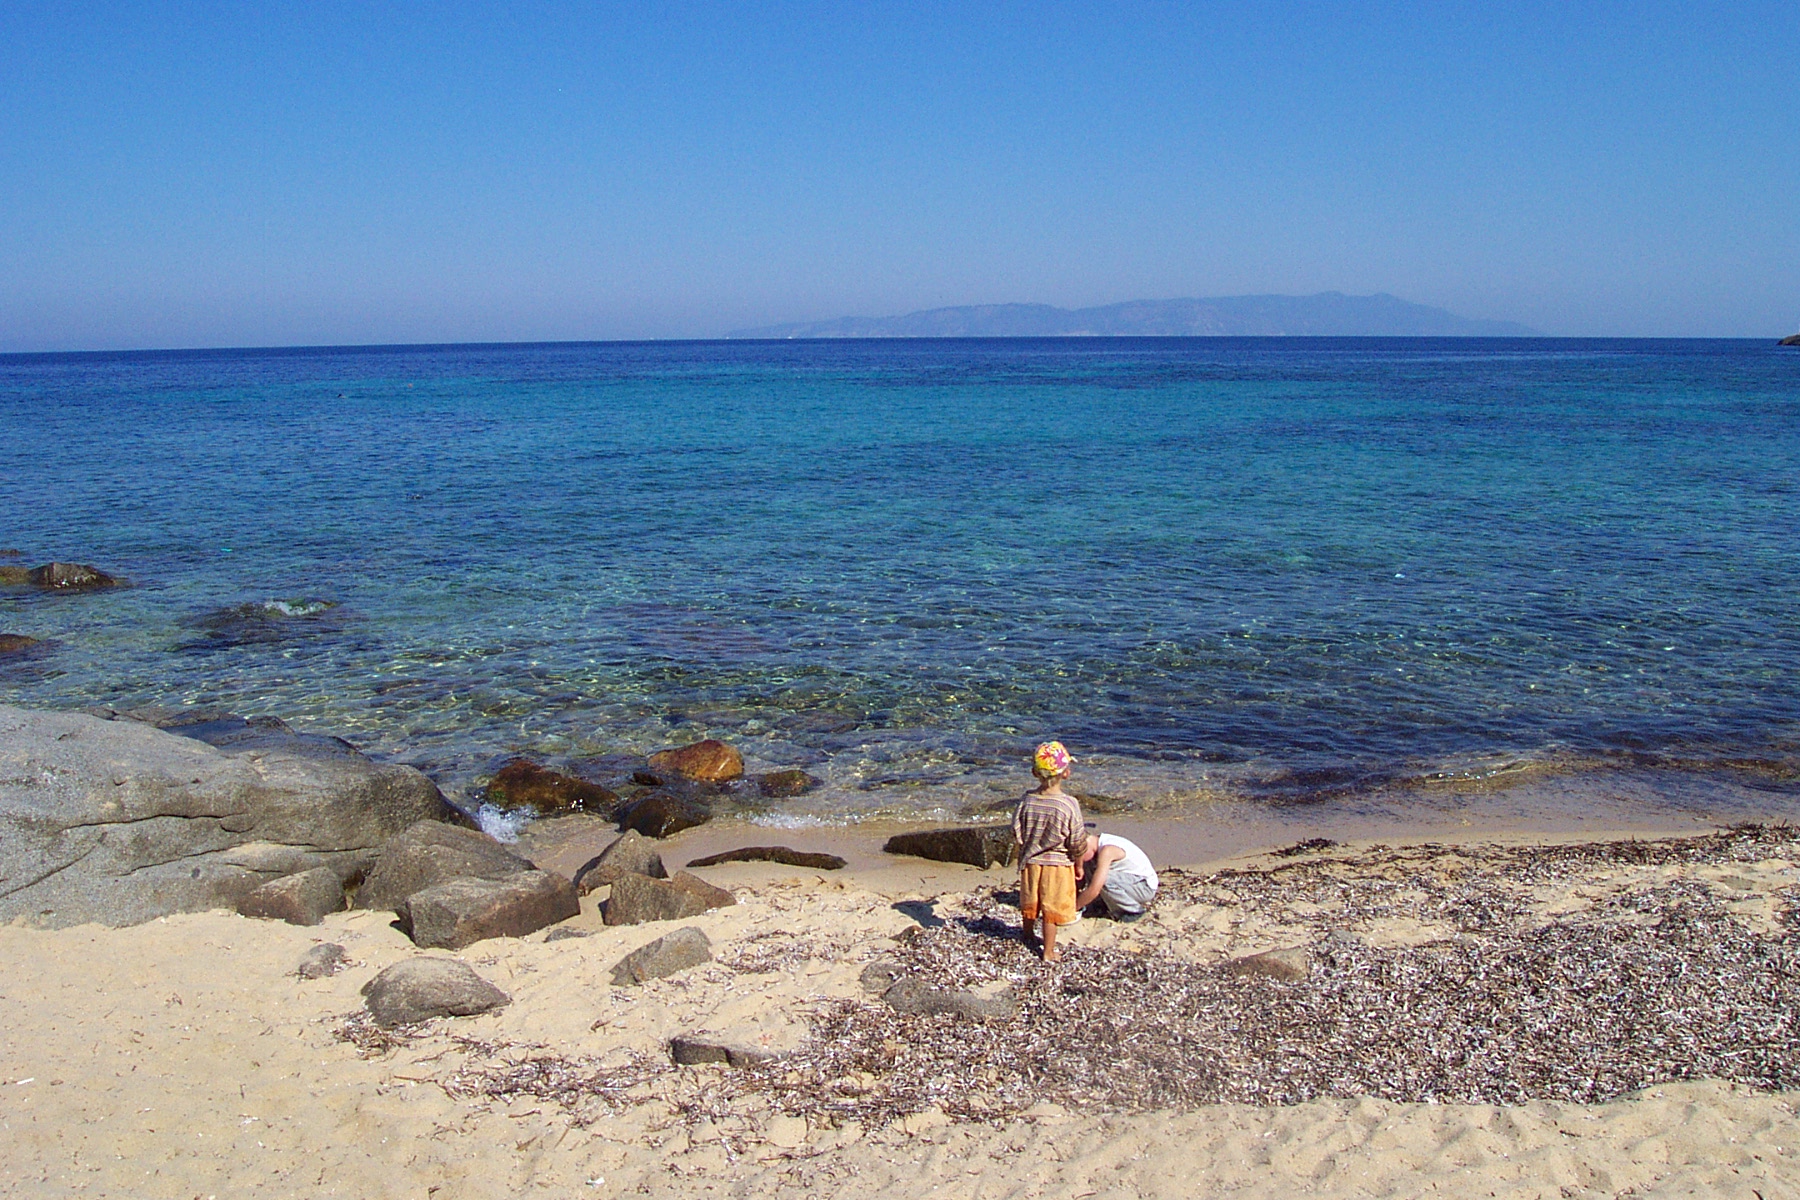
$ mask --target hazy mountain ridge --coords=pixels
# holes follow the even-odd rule
[[[1072,310],[1039,304],[1008,304],[947,307],[888,317],[845,317],[827,321],[785,324],[737,331],[727,335],[734,338],[854,338],[1119,336],[1537,336],[1537,331],[1518,323],[1468,319],[1439,308],[1415,304],[1385,293],[1365,296],[1328,292],[1304,296],[1268,295],[1136,301]]]

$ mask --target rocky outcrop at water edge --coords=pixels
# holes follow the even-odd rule
[[[0,921],[19,919],[55,928],[89,921],[124,926],[172,913],[238,907],[257,887],[280,877],[326,866],[343,878],[368,868],[387,839],[419,820],[443,820],[451,811],[434,783],[414,768],[373,762],[337,739],[313,738],[237,721],[238,742],[217,746],[137,720],[0,706]]]
[[[379,857],[356,894],[355,906],[362,909],[396,910],[410,895],[456,878],[500,879],[535,869],[535,863],[512,853],[487,833],[434,821],[421,821],[410,826],[382,845]]]

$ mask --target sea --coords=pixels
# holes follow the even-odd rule
[[[129,586],[83,593],[0,586],[0,630],[42,640],[0,659],[0,702],[41,707],[211,706],[343,737],[373,756],[416,764],[472,805],[495,767],[513,755],[614,783],[656,749],[714,736],[739,747],[755,771],[801,766],[822,782],[807,795],[769,800],[751,789],[720,801],[746,819],[777,826],[969,817],[1011,804],[1037,741],[1063,740],[1093,809],[1188,814],[1226,807],[1445,812],[1506,796],[1779,817],[1800,807],[1800,353],[1755,340],[1074,338],[411,346],[0,356],[1,564],[91,563]]]

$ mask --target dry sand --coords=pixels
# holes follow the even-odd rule
[[[1224,1103],[1185,1110],[1094,1112],[1046,1096],[1023,1110],[970,1120],[953,1098],[888,1123],[783,1113],[778,1093],[731,1087],[732,1067],[670,1068],[668,1038],[703,1031],[777,1051],[802,1045],[810,1014],[872,1003],[858,976],[924,923],[989,911],[1008,874],[925,864],[864,865],[841,875],[748,864],[705,871],[741,901],[692,921],[712,938],[719,961],[642,987],[611,987],[610,966],[674,924],[604,928],[588,899],[577,940],[497,939],[456,954],[513,997],[498,1013],[430,1024],[410,1038],[345,1040],[363,983],[388,964],[420,953],[378,913],[342,913],[309,930],[216,912],[172,917],[134,928],[0,929],[0,1192],[9,1195],[402,1197],[879,1194],[898,1197],[1281,1196],[1800,1196],[1800,1094],[1711,1081],[1662,1084],[1608,1103],[1428,1104],[1352,1097],[1266,1107]],[[1429,906],[1379,916],[1290,899],[1277,909],[1243,905],[1200,876],[1211,900],[1165,905],[1134,927],[1088,919],[1069,932],[1075,954],[1160,955],[1203,964],[1312,938],[1335,921],[1378,950],[1425,944],[1455,933],[1434,925]],[[1776,854],[1751,863],[1602,864],[1520,885],[1521,919],[1551,925],[1661,886],[1704,888],[1758,936],[1789,938],[1794,862]],[[331,978],[303,981],[293,971],[303,952],[325,940],[345,945],[355,965]],[[588,1081],[578,1097],[544,1085],[560,1069]],[[846,1077],[832,1094],[853,1099],[881,1081]],[[1228,865],[1258,873],[1286,861],[1256,855]],[[1377,872],[1346,855],[1339,876]]]

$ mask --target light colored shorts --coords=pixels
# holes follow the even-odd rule
[[[1068,866],[1027,864],[1021,868],[1019,908],[1024,921],[1030,923],[1041,914],[1051,925],[1066,925],[1076,920],[1075,900],[1076,892],[1074,867]]]
[[[1155,898],[1157,889],[1142,877],[1134,874],[1110,870],[1098,896],[1112,915],[1134,915],[1142,913]]]

